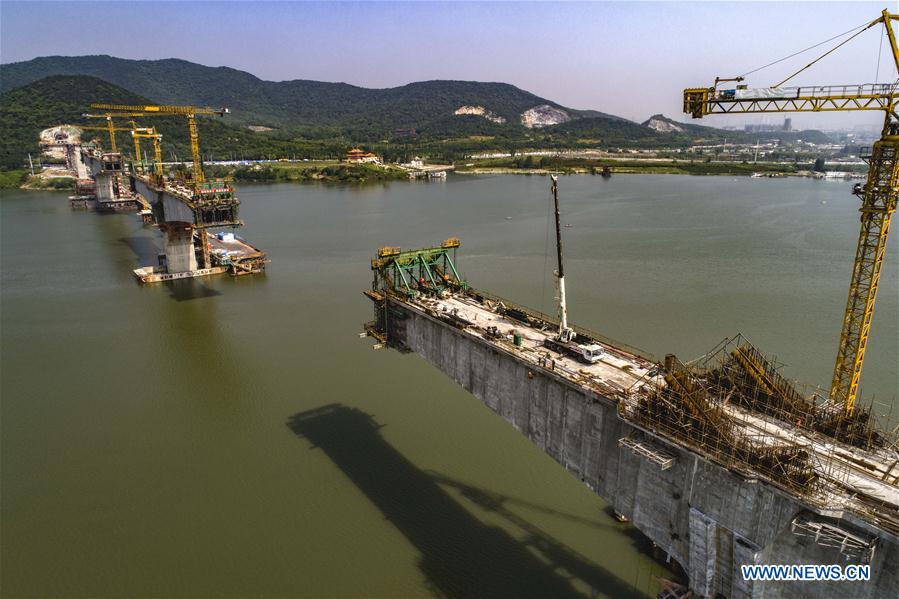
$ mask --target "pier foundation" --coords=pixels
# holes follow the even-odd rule
[[[193,227],[187,223],[169,222],[162,226],[165,235],[164,246],[166,261],[166,269],[168,273],[176,273],[194,271],[198,269],[193,240]]]

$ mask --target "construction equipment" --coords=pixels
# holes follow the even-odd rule
[[[154,134],[155,130],[152,128],[138,128],[132,120],[132,128],[130,131],[134,145],[134,158],[136,163],[143,163],[143,157],[140,144],[140,138],[142,137],[135,136],[135,133]]]
[[[116,137],[116,131],[131,131],[130,128],[115,127],[112,120],[110,118],[106,126],[97,126],[75,125],[78,129],[85,130],[98,130],[107,131],[109,135],[110,151],[114,153],[118,152]],[[82,116],[88,116],[87,114]]]
[[[554,200],[557,260],[557,269],[555,273],[557,279],[559,298],[559,317],[560,321],[559,328],[558,340],[565,344],[573,342],[575,335],[572,329],[568,327],[567,310],[566,292],[563,263],[561,232],[560,215],[558,195],[558,181],[556,175],[550,175],[551,179],[551,192]]]
[[[136,128],[130,131],[135,145],[135,157],[136,163],[143,163],[140,148],[140,139],[152,139],[153,143],[154,155],[153,166],[154,164],[154,171],[151,175],[151,181],[156,185],[160,187],[164,185],[164,174],[161,145],[162,135],[157,133],[154,128]]]
[[[436,247],[402,251],[399,247],[390,246],[379,248],[377,258],[371,260],[371,268],[374,273],[373,289],[389,290],[412,297],[420,293],[440,294],[449,289],[466,287],[467,285],[456,270],[454,257],[457,249],[461,245],[458,238],[449,238]]]
[[[707,88],[689,88],[684,91],[684,111],[696,118],[714,114],[726,114],[884,110],[884,120],[881,137],[873,146],[866,183],[853,191],[861,198],[861,228],[830,391],[830,400],[841,405],[847,414],[852,414],[857,399],[859,384],[892,217],[895,212],[899,195],[899,115],[896,111],[899,94],[899,83],[808,87],[782,87],[785,83],[866,30],[882,23],[888,38],[897,72],[899,76],[899,49],[891,21],[899,19],[899,14],[891,14],[885,9],[878,18],[847,33],[854,34],[771,88],[752,89],[742,83],[744,76],[726,79],[716,78],[714,85]],[[733,88],[718,89],[721,82],[737,82]]]
[[[96,115],[84,114],[81,116],[88,118],[104,118],[106,121],[106,127],[97,127],[100,129],[105,129],[108,131],[110,144],[110,151],[114,153],[118,153],[115,131],[124,129],[117,129],[115,126],[111,115]]]
[[[135,113],[128,115],[112,113],[93,114],[89,113],[85,113],[81,115],[84,118],[96,118],[106,120],[106,127],[85,127],[79,126],[79,128],[86,129],[92,128],[109,131],[110,151],[114,153],[119,153],[115,131],[129,131],[132,129],[116,127],[113,120],[115,118],[120,118],[126,116],[136,117],[147,116],[146,114],[140,113]],[[132,128],[137,127],[133,120],[131,120]]]
[[[214,115],[223,116],[231,111],[226,108],[214,109],[206,107],[154,105],[126,105],[95,103],[90,108],[108,111],[109,118],[117,116],[125,117],[140,116],[186,116],[187,118],[193,164],[193,183],[201,183],[205,181],[199,147],[199,138],[196,119],[196,115]]]
[[[130,122],[131,126],[128,130],[132,135],[132,139],[134,146],[134,159],[138,164],[143,160],[139,138],[135,138],[133,135],[135,132],[142,133],[155,133],[154,128],[138,127],[136,122],[132,119]]]

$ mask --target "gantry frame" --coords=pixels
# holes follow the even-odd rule
[[[457,248],[461,245],[458,238],[451,238],[444,241],[439,247],[435,247],[404,251],[397,247],[388,246],[379,249],[377,255],[371,262],[371,268],[374,273],[373,289],[400,293],[411,298],[422,292],[438,294],[451,289],[465,289],[468,285],[460,276],[455,266],[455,256]]]

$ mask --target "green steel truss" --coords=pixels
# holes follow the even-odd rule
[[[371,260],[371,267],[374,272],[373,290],[390,291],[412,298],[421,293],[441,295],[445,291],[469,288],[467,282],[461,278],[455,266],[456,249],[460,246],[459,239],[450,238],[437,247],[426,248],[404,251],[397,247],[384,247],[379,249],[377,257]]]

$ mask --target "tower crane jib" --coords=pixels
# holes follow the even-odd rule
[[[855,191],[861,200],[860,215],[861,226],[830,391],[830,400],[840,403],[847,413],[852,413],[858,396],[859,385],[887,243],[891,221],[896,209],[899,196],[899,115],[896,110],[899,99],[899,81],[887,84],[799,87],[782,87],[786,82],[864,31],[881,24],[886,30],[898,78],[899,74],[899,48],[892,21],[899,20],[899,14],[891,14],[885,9],[877,19],[852,31],[853,35],[773,87],[752,89],[741,83],[743,77],[716,79],[714,85],[704,88],[689,88],[684,90],[684,111],[696,118],[714,114],[726,114],[879,110],[885,112],[881,138],[873,146],[866,183]],[[734,87],[718,88],[724,82],[735,82]]]

